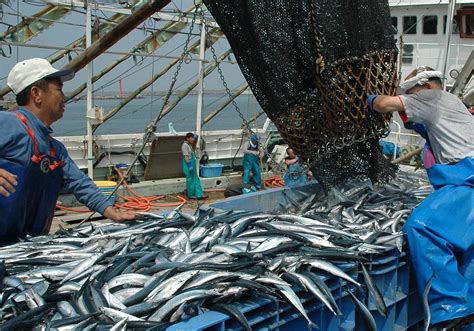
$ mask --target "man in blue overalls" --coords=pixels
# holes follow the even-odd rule
[[[91,210],[99,212],[106,217],[116,221],[135,219],[135,212],[122,212],[114,208],[110,198],[102,194],[95,185],[77,166],[69,156],[64,145],[52,137],[51,124],[60,119],[64,112],[64,95],[62,91],[63,82],[72,79],[75,73],[71,70],[57,71],[46,59],[34,58],[17,63],[8,75],[7,83],[15,94],[19,109],[14,112],[0,112],[0,185],[0,246],[16,242],[22,237],[48,234],[58,196],[61,191],[74,193],[77,199]]]
[[[199,137],[189,131],[186,135],[181,148],[183,158],[182,159],[182,166],[186,179],[186,191],[188,199],[199,199],[197,200],[207,199],[207,195],[204,194],[198,174],[198,170],[196,168],[195,143],[197,143],[198,138]]]
[[[369,110],[375,110],[381,113],[399,112],[403,120],[425,125],[430,150],[425,149],[424,164],[430,181],[436,191],[429,196],[412,212],[404,228],[408,241],[419,290],[423,291],[432,279],[428,298],[434,329],[454,328],[467,323],[472,323],[474,318],[474,152],[474,118],[458,97],[442,90],[441,73],[430,68],[422,67],[412,72],[401,86],[402,96],[388,96],[370,95],[368,99]]]
[[[244,173],[243,176],[243,185],[246,186],[250,184],[250,173],[252,173],[255,184],[255,188],[258,190],[262,188],[261,175],[260,161],[261,153],[259,149],[259,138],[256,134],[252,134],[249,140],[244,147],[243,166]]]

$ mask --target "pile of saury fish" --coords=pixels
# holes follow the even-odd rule
[[[348,294],[363,317],[368,329],[375,329],[375,322],[360,295],[371,296],[382,316],[387,311],[383,297],[370,277],[368,256],[402,248],[403,238],[401,229],[410,211],[429,193],[430,188],[422,178],[414,174],[400,173],[396,180],[384,185],[372,186],[368,181],[354,181],[326,196],[322,194],[304,194],[298,198],[289,198],[283,213],[275,215],[248,211],[224,211],[200,208],[193,216],[178,209],[166,215],[144,214],[142,219],[127,223],[93,222],[70,229],[62,229],[53,235],[36,237],[0,249],[0,329],[103,330],[147,329],[159,330],[210,310],[228,314],[243,330],[251,330],[250,323],[234,303],[256,300],[277,300],[293,307],[308,321],[308,327],[316,327],[306,313],[301,298],[302,293],[317,298],[335,315],[341,314],[336,300],[325,280],[336,277],[340,278]]]

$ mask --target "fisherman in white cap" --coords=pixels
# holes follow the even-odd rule
[[[69,156],[64,145],[52,137],[51,125],[64,115],[64,105],[63,82],[74,78],[74,70],[56,70],[46,59],[34,58],[17,63],[8,75],[7,84],[16,95],[18,110],[11,112],[0,112],[0,184],[0,246],[15,242],[29,235],[33,236],[47,234],[50,228],[58,196],[60,191],[73,192],[78,200],[83,203],[91,210],[99,212],[106,217],[116,221],[134,220],[136,214],[128,211],[124,212],[114,209],[112,200],[101,193],[92,180],[83,173]]]
[[[403,121],[415,123],[421,128],[425,128],[432,152],[431,162],[423,162],[429,178],[435,190],[412,212],[404,228],[408,241],[412,260],[416,275],[419,291],[428,290],[428,298],[431,315],[432,329],[459,329],[462,324],[474,323],[474,118],[458,97],[442,89],[442,73],[427,67],[421,67],[412,72],[401,86],[401,96],[369,95],[368,100],[369,111],[376,111],[381,113],[398,112]]]

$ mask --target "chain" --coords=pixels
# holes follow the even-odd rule
[[[221,68],[216,53],[215,49],[212,43],[210,43],[210,48],[212,53],[213,59],[215,62],[217,66],[217,70],[218,72],[224,88],[229,99],[234,107],[249,133],[253,134],[254,133],[250,126],[249,122],[247,121],[242,113],[235,100],[235,98],[232,98],[232,94],[226,82]],[[207,25],[206,27],[206,37],[207,39],[209,34],[207,30]]]
[[[216,54],[215,48],[214,48],[212,43],[210,43],[210,48],[212,53],[213,59],[216,64],[217,69],[224,88],[225,88],[226,93],[234,108],[237,112],[243,123],[247,131],[250,135],[255,134],[251,127],[249,122],[245,118],[232,95],[232,94],[226,82]],[[260,148],[263,152],[275,167],[278,168],[278,172],[282,173],[287,170],[271,156],[265,148]],[[207,39],[209,34],[207,30],[207,25],[206,27],[206,37]]]
[[[197,3],[196,0],[193,0],[195,6],[195,10],[192,17],[190,29],[187,35],[187,39],[183,48],[183,51],[178,62],[178,64],[175,71],[169,88],[166,95],[161,109],[158,118],[159,118],[167,105],[175,84],[176,84],[178,75],[181,69],[182,65],[185,60],[189,55],[189,51],[188,48],[197,15],[201,8],[202,2]],[[154,126],[154,132],[156,129],[156,122]]]
[[[168,103],[170,97],[174,86],[177,80],[178,75],[181,69],[182,64],[185,58],[189,54],[188,48],[197,15],[201,5],[201,3],[197,4],[195,0],[194,0],[195,10],[193,15],[189,32],[180,58],[178,62],[178,65],[174,74],[168,91],[166,95],[161,109],[159,114],[147,125],[145,133],[142,139],[141,147],[140,148],[134,159],[129,166],[127,171],[121,179],[116,185],[114,189],[110,195],[113,195],[119,188],[123,184],[124,180],[128,178],[136,162],[140,156],[149,140],[151,136],[153,136],[156,130],[156,126],[160,118],[161,114],[165,108]],[[79,226],[85,222],[91,219],[95,212],[93,212],[88,216],[81,221],[77,226]]]
[[[324,41],[324,37],[320,31],[317,21],[317,17],[318,7],[316,4],[316,0],[310,0],[310,21],[311,27],[313,31],[316,51],[316,57],[315,61],[317,74],[323,71],[325,66],[324,58],[321,52],[323,48],[322,42]]]

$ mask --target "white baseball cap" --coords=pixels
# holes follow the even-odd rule
[[[8,76],[7,80],[7,84],[16,95],[22,92],[25,88],[43,78],[51,78],[56,77],[60,78],[62,82],[70,80],[74,77],[74,70],[59,70],[54,68],[46,59],[40,58],[33,58],[19,62],[13,67]]]

